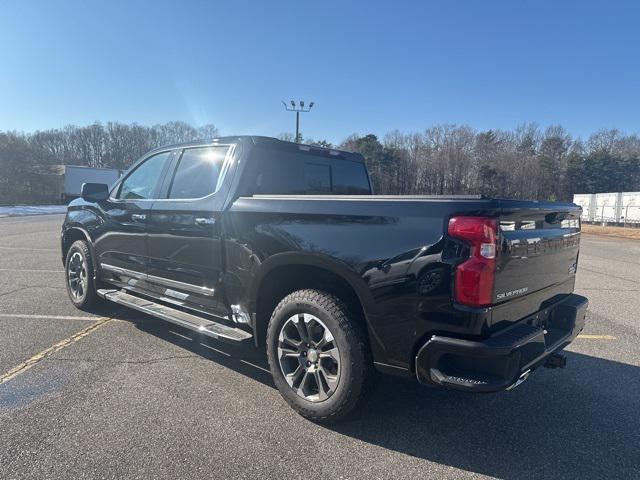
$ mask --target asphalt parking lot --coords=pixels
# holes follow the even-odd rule
[[[94,316],[75,309],[67,299],[59,250],[60,215],[0,219],[0,479],[91,478],[479,478],[640,478],[640,241],[583,235],[577,291],[591,299],[587,328],[569,348],[566,370],[539,370],[514,391],[491,395],[473,395],[429,389],[393,378],[383,378],[374,396],[353,420],[331,427],[315,425],[294,414],[272,385],[263,353],[205,339],[173,325],[113,306]]]

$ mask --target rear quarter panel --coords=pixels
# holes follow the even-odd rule
[[[449,217],[459,211],[485,214],[492,205],[485,200],[462,201],[390,201],[373,197],[363,200],[336,199],[270,198],[248,197],[237,199],[223,217],[226,238],[228,279],[225,283],[230,302],[246,302],[250,309],[255,307],[254,294],[261,279],[285,255],[289,262],[312,263],[343,275],[358,294],[366,315],[374,355],[377,361],[409,369],[415,343],[431,332],[444,331],[463,334],[478,333],[477,316],[455,309],[451,300],[451,260],[447,259],[446,244],[443,234]],[[416,248],[422,249],[422,253],[400,269],[384,267],[390,260]],[[394,277],[386,281],[388,274]]]

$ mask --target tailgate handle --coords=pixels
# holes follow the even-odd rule
[[[214,225],[216,221],[215,218],[211,217],[197,217],[199,218],[195,218],[195,223],[200,226],[207,226]]]

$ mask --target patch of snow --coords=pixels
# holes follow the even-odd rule
[[[67,205],[50,205],[28,206],[23,206],[19,205],[17,206],[0,206],[0,217],[8,217],[21,216],[34,215],[57,214],[67,213]]]

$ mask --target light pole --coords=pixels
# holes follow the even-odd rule
[[[294,100],[291,100],[290,103],[291,106],[287,105],[283,100],[282,102],[284,106],[287,111],[292,111],[296,113],[296,134],[295,139],[296,143],[300,143],[299,122],[299,114],[309,112],[314,105],[314,101],[309,103],[308,107],[305,107],[305,102],[302,100],[299,101],[298,106]]]

